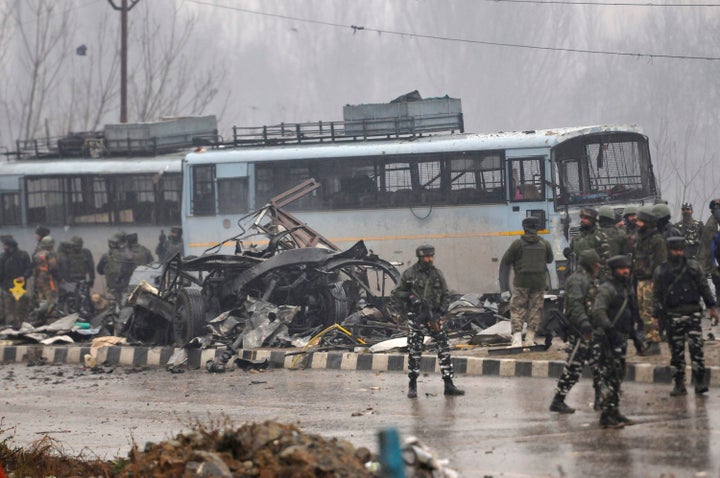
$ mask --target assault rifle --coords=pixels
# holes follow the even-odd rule
[[[413,307],[417,311],[415,314],[418,322],[427,324],[430,328],[437,332],[441,331],[441,314],[433,313],[430,304],[425,300],[420,300],[415,296],[411,300]]]

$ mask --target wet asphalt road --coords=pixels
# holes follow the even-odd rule
[[[25,364],[0,365],[1,440],[11,435],[13,445],[24,446],[46,433],[61,442],[69,453],[89,452],[105,458],[127,455],[132,438],[142,447],[146,441],[159,441],[189,429],[189,424],[197,419],[206,422],[227,417],[236,425],[269,419],[298,424],[305,432],[339,437],[376,451],[376,431],[388,426],[398,427],[402,438],[415,434],[464,477],[583,476],[718,476],[720,465],[720,390],[714,388],[707,397],[695,398],[691,388],[688,397],[670,398],[668,385],[625,384],[621,410],[639,423],[622,430],[601,430],[597,424],[597,413],[591,410],[592,384],[585,379],[572,391],[567,403],[579,409],[574,415],[556,415],[547,410],[556,383],[551,379],[480,377],[460,377],[456,382],[468,392],[465,397],[447,398],[442,395],[442,382],[437,374],[420,378],[418,400],[406,399],[406,376],[395,373],[272,370],[260,373],[237,371],[215,376],[199,370],[174,375],[160,369],[128,373],[129,369],[117,368],[111,373],[93,374],[76,365],[29,367]]]

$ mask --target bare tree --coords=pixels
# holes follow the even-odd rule
[[[59,74],[65,61],[70,27],[70,10],[60,11],[58,3],[52,0],[15,0],[13,10],[15,31],[20,41],[20,46],[18,62],[25,78],[18,75],[19,80],[15,88],[14,99],[8,101],[10,112],[20,124],[17,137],[26,140],[38,135],[41,131],[48,100],[51,93],[57,87]],[[27,11],[27,17],[23,14]]]
[[[197,16],[189,13],[183,18],[181,10],[182,4],[178,7],[173,1],[171,9],[165,6],[162,17],[152,14],[150,2],[144,2],[144,14],[134,16],[142,20],[131,25],[131,32],[136,33],[137,37],[131,33],[130,46],[132,53],[139,56],[129,80],[135,119],[142,121],[152,120],[164,116],[174,116],[182,114],[201,114],[217,95],[226,75],[226,68],[216,60],[208,62],[206,58],[190,61],[189,48],[197,22]],[[200,63],[203,68],[196,68]]]

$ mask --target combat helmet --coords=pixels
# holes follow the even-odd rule
[[[52,250],[55,244],[54,239],[49,235],[45,235],[39,242],[39,246],[41,249],[48,250]]]
[[[614,222],[615,220],[615,214],[614,209],[610,206],[606,205],[602,205],[597,211],[598,215],[598,218],[602,219],[603,218],[608,219]]]
[[[629,256],[625,255],[616,255],[607,260],[607,264],[609,268],[614,269],[626,267],[631,267],[631,260]]]
[[[532,216],[524,218],[522,222],[522,226],[525,231],[530,231],[537,232],[540,228],[540,222],[539,218]]]
[[[630,215],[637,215],[638,211],[637,207],[633,205],[628,205],[630,206],[625,207],[623,211],[623,217],[626,217]]]
[[[417,257],[420,258],[428,256],[434,256],[435,254],[435,250],[434,246],[426,244],[424,244],[417,247],[415,252]]]
[[[597,220],[598,215],[598,211],[592,208],[582,208],[580,211],[580,217],[586,217],[594,221]]]
[[[671,212],[667,204],[660,203],[652,206],[652,212],[656,217],[658,221],[665,219],[669,219],[671,216]]]
[[[654,213],[652,207],[648,206],[644,206],[639,209],[637,215],[637,219],[646,223],[654,224],[657,222],[657,218]]]
[[[596,264],[600,262],[600,257],[595,249],[586,249],[581,252],[578,259],[578,264],[583,267],[590,269]]]

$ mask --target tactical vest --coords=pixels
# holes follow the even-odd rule
[[[547,250],[544,241],[540,240],[534,242],[522,241],[521,256],[518,262],[517,273],[521,273],[525,274],[530,273],[539,273],[544,274],[546,269],[546,256]]]
[[[664,296],[666,308],[671,309],[686,305],[698,305],[701,298],[699,289],[693,279],[688,266],[686,262],[683,266],[680,272],[676,273],[671,267],[664,268],[663,273],[668,274],[672,279]]]
[[[71,249],[67,254],[67,256],[69,263],[68,273],[71,280],[80,280],[85,279],[87,268],[82,250],[75,249]]]

